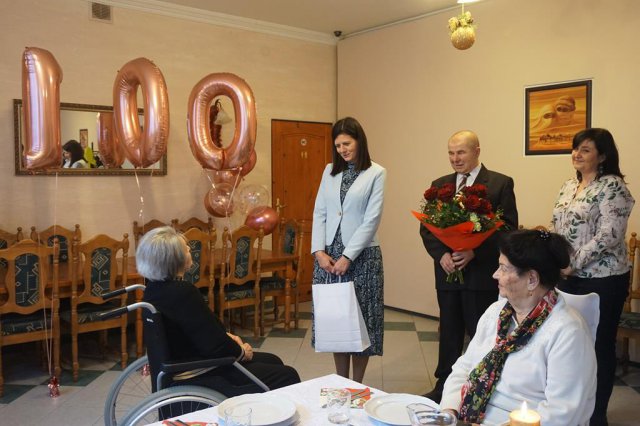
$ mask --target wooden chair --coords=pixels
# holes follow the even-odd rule
[[[624,305],[622,314],[618,328],[617,336],[622,339],[622,355],[620,361],[625,375],[627,373],[630,359],[629,354],[629,339],[634,339],[637,345],[640,341],[640,312],[633,311],[632,300],[640,300],[640,287],[636,285],[634,288],[634,278],[637,272],[635,268],[636,252],[640,247],[636,232],[632,232],[629,242],[629,256],[631,263],[631,270],[629,284],[629,293]]]
[[[22,232],[22,228],[18,227],[15,233],[10,232],[0,229],[0,249],[5,249],[23,239]]]
[[[183,280],[191,283],[198,288],[207,290],[206,299],[212,312],[215,310],[214,292],[214,286],[215,282],[214,277],[214,247],[217,238],[215,228],[211,231],[202,231],[194,226],[183,233],[191,252],[192,261],[193,261],[191,268],[185,272]]]
[[[62,263],[68,262],[72,256],[73,242],[76,237],[79,242],[81,242],[81,236],[80,225],[76,224],[73,231],[58,225],[55,225],[37,233],[36,241],[47,246],[51,246],[55,238],[58,238],[59,246],[59,262]]]
[[[263,230],[255,231],[247,226],[243,226],[231,233],[225,228],[222,239],[223,245],[221,268],[221,274],[219,290],[219,317],[223,322],[225,311],[240,307],[254,306],[254,337],[258,337],[259,329],[260,301],[260,277],[262,242],[264,234]]]
[[[181,224],[178,219],[173,219],[171,222],[171,226],[179,232],[184,233],[190,229],[194,228],[198,229],[203,232],[208,232],[214,228],[212,218],[208,216],[208,222],[205,222],[195,217],[192,217]]]
[[[270,325],[281,323],[285,323],[285,331],[289,331],[289,327],[291,320],[293,320],[295,329],[298,329],[298,305],[299,291],[298,284],[301,278],[302,269],[301,265],[303,241],[303,222],[299,223],[292,219],[283,219],[279,222],[277,243],[272,250],[277,253],[292,255],[296,255],[298,259],[294,264],[295,277],[292,282],[289,277],[285,277],[283,273],[276,273],[271,277],[262,277],[260,283],[261,310],[260,323],[260,335],[264,335],[265,320],[266,312],[264,308],[266,297],[273,297],[273,320],[266,325]],[[279,311],[278,307],[281,302],[285,305],[285,316],[279,320]],[[292,319],[290,315],[291,297],[293,291],[294,314]]]
[[[133,221],[133,233],[135,245],[136,249],[140,238],[147,232],[153,229],[160,227],[167,226],[167,224],[155,219],[153,219],[146,223],[147,224],[139,225],[137,221]]]
[[[22,228],[18,227],[16,233],[8,232],[0,229],[0,249],[5,249],[13,245],[19,241],[23,239]],[[7,270],[8,264],[6,260],[0,258],[0,285],[5,282],[5,275],[7,274]],[[0,298],[0,304],[4,300]]]
[[[47,352],[52,347],[53,368],[55,376],[60,377],[60,332],[58,286],[58,245],[56,240],[52,247],[45,247],[32,240],[27,239],[20,241],[8,248],[0,250],[0,257],[6,261],[8,270],[5,286],[7,299],[0,307],[0,398],[3,394],[2,347],[22,343],[43,341]],[[52,346],[47,345],[51,338]]]
[[[103,321],[97,318],[99,313],[127,305],[127,293],[109,301],[104,301],[100,295],[127,285],[127,260],[129,244],[128,235],[124,234],[122,242],[108,236],[100,234],[81,244],[75,239],[73,255],[71,311],[61,312],[61,318],[70,324],[71,329],[72,343],[73,380],[77,382],[79,369],[78,356],[78,334],[101,330],[101,343],[106,347],[106,330],[113,328],[120,328],[121,344],[121,365],[124,370],[127,364],[127,315]],[[119,277],[117,254],[122,251],[121,280]]]

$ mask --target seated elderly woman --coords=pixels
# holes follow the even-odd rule
[[[461,421],[494,425],[508,422],[510,412],[519,408],[523,401],[540,414],[542,426],[586,425],[594,408],[596,384],[596,366],[594,346],[589,329],[580,314],[568,306],[555,289],[561,270],[569,265],[571,248],[568,242],[560,235],[544,231],[522,230],[506,234],[500,243],[499,266],[493,277],[498,280],[500,299],[489,307],[479,321],[476,333],[464,354],[457,360],[444,386],[441,408],[455,413]]]
[[[271,389],[282,387],[300,382],[299,376],[295,369],[285,365],[277,356],[268,353],[254,352],[251,346],[240,338],[226,332],[224,326],[208,307],[198,289],[190,283],[181,281],[182,274],[192,265],[190,250],[183,236],[176,232],[172,227],[166,226],[149,231],[140,240],[136,253],[136,264],[138,272],[147,280],[144,295],[144,301],[153,304],[162,315],[172,361],[177,362],[233,356],[237,358],[243,366],[261,380]],[[253,383],[245,375],[232,366],[223,366],[191,379],[181,380],[181,384],[199,385],[214,388],[221,375],[232,385],[240,386]],[[258,387],[254,392],[261,392]]]

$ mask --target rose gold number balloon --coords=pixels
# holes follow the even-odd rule
[[[125,158],[124,149],[118,140],[114,129],[113,118],[113,113],[109,112],[98,113],[97,122],[98,147],[101,159],[105,166],[109,168],[119,168],[123,163]]]
[[[60,167],[62,160],[62,156],[60,128],[60,110],[59,89],[62,78],[62,69],[52,54],[46,50],[28,46],[24,51],[22,65],[22,85],[24,133],[22,159],[24,168],[29,170],[51,167]]]
[[[205,77],[195,85],[191,92],[188,103],[187,129],[191,150],[197,161],[205,168],[216,170],[223,170],[232,169],[242,166],[250,160],[250,156],[255,147],[257,121],[254,95],[248,85],[242,78],[230,73],[214,73]],[[229,97],[232,101],[236,118],[235,123],[235,132],[231,144],[225,148],[217,147],[212,138],[209,123],[209,107],[215,97],[222,95]]]
[[[250,155],[249,160],[243,165],[241,170],[240,172],[241,176],[245,176],[253,170],[256,164],[257,160],[257,155],[255,151],[256,150],[253,150]]]
[[[118,138],[123,146],[127,158],[136,167],[146,167],[158,161],[166,152],[169,133],[169,105],[166,84],[163,76],[158,67],[146,58],[137,58],[127,63],[119,70],[113,87],[114,109],[114,123]],[[138,118],[137,103],[137,86],[141,86],[143,95],[145,120],[143,130],[141,130]]]

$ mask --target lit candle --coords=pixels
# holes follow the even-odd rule
[[[527,407],[526,401],[524,401],[520,410],[515,410],[511,412],[509,417],[510,421],[510,426],[540,426],[540,415],[533,410],[528,410]]]

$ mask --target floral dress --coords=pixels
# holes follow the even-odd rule
[[[605,175],[593,181],[577,194],[580,182],[575,178],[568,180],[561,189],[553,211],[552,227],[554,231],[564,236],[576,251],[571,260],[571,266],[576,276],[583,278],[605,277],[624,274],[630,269],[625,239],[628,219],[634,204],[634,200],[622,179],[614,175]]]
[[[353,281],[356,295],[361,309],[371,343],[370,347],[359,353],[350,353],[354,355],[363,355],[367,356],[383,354],[384,309],[383,292],[383,284],[384,280],[382,254],[379,246],[364,248],[360,254],[351,264],[343,277],[341,281]],[[340,193],[340,199],[342,204],[349,189],[360,173],[354,169],[353,165],[349,163],[349,168],[343,172]],[[325,252],[332,258],[336,260],[340,258],[345,248],[342,238],[341,229],[339,226],[332,244],[326,247]],[[313,284],[323,284],[337,281],[336,277],[319,268],[318,260],[314,261]],[[315,345],[315,331],[312,335],[312,345]]]

